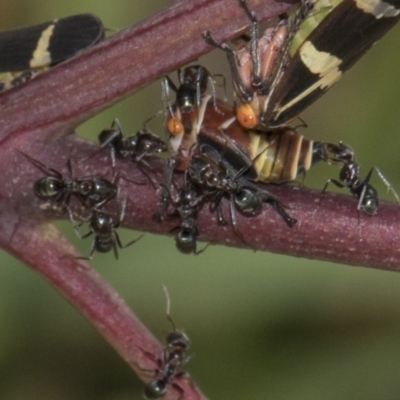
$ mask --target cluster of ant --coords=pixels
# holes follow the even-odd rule
[[[116,230],[124,219],[126,202],[122,202],[121,209],[117,219],[104,208],[113,200],[118,199],[119,191],[118,183],[122,179],[130,180],[120,174],[116,173],[111,181],[95,175],[73,178],[72,173],[71,158],[67,162],[68,176],[65,176],[58,171],[47,166],[26,154],[22,153],[31,163],[47,175],[39,179],[34,184],[33,189],[36,196],[41,199],[58,203],[66,207],[71,222],[78,237],[84,239],[94,234],[89,257],[78,257],[78,259],[91,260],[95,252],[105,253],[113,251],[116,259],[118,259],[118,248],[125,248],[135,243],[139,238],[123,245]],[[147,162],[147,158],[167,150],[166,144],[156,136],[146,130],[142,130],[129,137],[124,137],[119,121],[115,120],[110,129],[104,129],[99,135],[99,140],[101,144],[100,150],[107,147],[111,148],[111,155],[112,165],[114,170],[116,157],[132,160],[138,164],[147,177],[151,170]],[[90,210],[90,214],[83,220],[89,224],[89,231],[85,234],[80,234],[80,227],[82,223],[77,223],[74,218],[69,206],[71,197],[76,198],[84,206]],[[151,179],[153,185],[155,180]]]
[[[251,22],[251,33],[250,42],[232,50],[228,45],[217,43],[208,31],[203,36],[206,42],[226,52],[232,74],[234,93],[234,107],[217,98],[214,77],[203,67],[197,64],[178,71],[179,86],[175,85],[168,76],[163,82],[163,96],[167,107],[165,129],[167,133],[171,156],[164,179],[166,189],[156,216],[159,220],[171,204],[181,221],[176,238],[177,248],[184,253],[200,254],[196,247],[199,231],[196,223],[199,212],[206,202],[216,212],[218,225],[227,225],[221,206],[223,197],[229,200],[229,212],[234,232],[245,242],[237,226],[236,211],[248,216],[254,216],[260,213],[265,203],[270,205],[290,228],[298,222],[287,213],[283,204],[261,184],[277,185],[293,182],[299,174],[303,174],[319,161],[342,166],[338,179],[329,179],[323,189],[324,194],[330,182],[340,188],[345,188],[358,199],[357,211],[373,216],[377,210],[379,201],[376,189],[369,183],[372,173],[376,172],[397,198],[396,194],[378,169],[372,168],[364,179],[360,177],[360,168],[350,147],[341,142],[337,144],[309,140],[287,124],[294,118],[295,105],[287,106],[278,101],[287,88],[287,82],[284,78],[292,42],[302,23],[311,12],[315,2],[304,0],[293,17],[283,16],[275,27],[267,28],[262,37],[258,33],[259,23],[254,13],[249,9],[245,0],[238,0]],[[177,187],[175,198],[171,196],[173,170],[185,173],[183,183]],[[171,101],[171,90],[176,94],[175,101]]]
[[[234,50],[224,44],[218,44],[207,31],[204,35],[206,41],[226,52],[231,69],[234,86],[234,108],[216,97],[214,77],[202,66],[194,65],[178,71],[179,87],[168,76],[162,82],[165,111],[165,128],[168,138],[167,144],[146,129],[126,138],[117,120],[99,135],[101,149],[110,148],[113,169],[117,158],[130,159],[138,165],[161,196],[154,218],[158,222],[172,216],[178,217],[181,223],[171,231],[176,233],[176,246],[182,253],[198,254],[197,241],[199,234],[196,218],[206,203],[216,215],[217,225],[227,225],[222,210],[222,199],[228,199],[230,219],[235,233],[245,241],[237,225],[236,211],[247,216],[257,216],[268,203],[290,228],[298,221],[288,214],[280,200],[268,191],[265,184],[282,184],[293,181],[319,161],[342,165],[338,180],[329,179],[322,192],[326,192],[329,181],[341,188],[345,188],[358,199],[358,210],[370,215],[375,214],[378,206],[378,193],[369,182],[374,169],[390,188],[389,184],[378,170],[372,168],[365,179],[360,178],[360,168],[350,147],[342,143],[336,144],[309,140],[287,124],[292,118],[293,107],[277,107],[274,99],[285,81],[284,73],[289,57],[289,48],[295,34],[312,8],[310,3],[305,0],[291,19],[283,17],[275,27],[269,28],[259,37],[257,19],[244,0],[238,0],[251,22],[251,41]],[[125,201],[117,220],[103,208],[118,195],[118,181],[123,177],[117,173],[112,181],[94,176],[72,178],[70,160],[67,166],[70,173],[68,177],[25,154],[32,163],[47,175],[34,184],[35,194],[42,199],[55,201],[66,205],[72,222],[79,237],[84,238],[95,235],[88,260],[97,252],[113,252],[118,259],[118,250],[133,244],[135,240],[123,246],[116,230],[124,219]],[[85,220],[89,225],[89,231],[83,236],[68,206],[72,195],[92,211]],[[147,159],[169,149],[170,157],[165,163],[164,175],[161,181],[154,173]],[[184,173],[183,183],[179,184],[174,180],[174,172]],[[171,101],[171,92],[175,93],[175,100]]]
[[[197,244],[199,233],[197,222],[200,211],[208,204],[211,211],[216,212],[217,225],[228,225],[222,209],[223,199],[228,199],[230,220],[234,231],[245,242],[238,227],[236,212],[252,217],[260,214],[265,204],[270,205],[290,228],[298,221],[287,213],[282,202],[267,190],[267,185],[277,185],[295,181],[299,174],[303,174],[320,161],[341,166],[338,179],[329,179],[323,189],[325,193],[330,182],[341,188],[345,188],[358,199],[357,210],[369,215],[375,215],[379,203],[377,190],[369,183],[373,171],[377,172],[387,186],[396,194],[378,169],[372,168],[363,180],[360,176],[360,169],[351,148],[342,143],[315,142],[304,137],[287,124],[298,114],[297,102],[289,100],[281,102],[287,87],[287,70],[292,42],[302,23],[310,13],[315,2],[305,0],[292,18],[283,15],[276,27],[269,27],[260,38],[257,19],[244,0],[238,0],[251,22],[251,41],[234,49],[216,42],[208,31],[203,38],[210,44],[226,51],[234,86],[234,107],[217,98],[214,78],[207,69],[199,65],[192,65],[178,72],[178,87],[167,77],[162,81],[162,89],[165,108],[165,128],[168,138],[167,143],[146,129],[126,138],[117,119],[99,134],[100,149],[93,154],[107,148],[110,152],[113,172],[118,158],[132,160],[143,173],[161,197],[152,219],[160,222],[171,216],[178,217],[181,222],[170,232],[176,232],[176,246],[182,253],[198,255]],[[72,177],[71,159],[67,161],[68,177],[26,154],[22,153],[33,165],[46,175],[33,184],[34,193],[38,198],[65,206],[76,233],[81,239],[94,235],[88,259],[92,259],[95,252],[105,253],[112,251],[118,259],[118,250],[134,244],[138,239],[123,245],[116,230],[124,220],[126,202],[119,200],[119,181],[128,178],[117,172],[111,181],[95,175]],[[168,335],[162,355],[158,358],[143,349],[144,354],[158,366],[150,371],[155,377],[146,385],[144,393],[147,398],[156,399],[165,395],[168,384],[183,394],[183,389],[173,381],[185,375],[184,367],[191,357],[185,354],[191,345],[188,337],[176,328],[169,314],[169,299],[167,294],[167,316],[175,329]],[[80,231],[82,222],[77,223],[69,205],[72,197],[91,212],[83,221],[88,223],[88,232],[82,235]],[[160,180],[151,167],[150,159],[169,149],[170,158],[165,160],[164,176]],[[106,208],[114,199],[122,207],[116,219]],[[177,173],[183,174],[182,179],[174,180]],[[299,108],[303,107],[301,97],[298,101]],[[171,101],[171,92],[175,93],[175,100]]]

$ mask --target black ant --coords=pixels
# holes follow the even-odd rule
[[[364,179],[360,179],[360,166],[356,163],[354,153],[352,149],[340,141],[338,145],[329,143],[318,142],[320,152],[318,155],[321,159],[329,163],[335,164],[339,163],[343,165],[339,175],[339,181],[334,179],[329,179],[322,190],[324,195],[330,182],[340,188],[346,188],[359,199],[358,203],[357,210],[362,211],[368,215],[375,215],[379,204],[379,199],[377,191],[369,182],[373,172],[377,173],[389,190],[391,190],[398,202],[400,201],[396,192],[377,167],[372,168]]]
[[[167,214],[168,208],[171,202],[170,188],[172,187],[173,183],[173,174],[176,164],[176,159],[171,158],[166,161],[164,168],[163,179],[163,183],[160,187],[160,200],[156,210],[152,217],[155,222],[160,222],[164,220]]]
[[[237,226],[235,207],[245,215],[254,216],[260,213],[264,203],[269,203],[278,213],[284,220],[289,227],[292,227],[297,221],[287,214],[279,200],[272,195],[267,191],[258,187],[243,175],[248,168],[243,168],[238,170],[229,163],[224,157],[224,155],[209,145],[204,144],[199,146],[195,155],[191,158],[188,170],[188,176],[191,182],[196,185],[202,190],[204,195],[210,202],[211,207],[217,211],[217,221],[219,225],[226,225],[226,222],[222,214],[221,205],[222,198],[227,195],[229,199],[229,207],[233,228],[236,234],[246,243]]]
[[[124,137],[122,128],[118,120],[119,119],[114,119],[110,128],[102,130],[98,136],[101,147],[99,151],[106,147],[110,147],[111,153],[112,167],[115,167],[115,158],[129,159],[137,163],[138,167],[146,176],[155,188],[158,188],[158,183],[152,176],[152,169],[148,163],[147,159],[167,150],[167,144],[157,136],[152,133],[145,128],[139,131],[134,135]],[[97,154],[97,150],[94,154]]]
[[[113,250],[116,259],[118,259],[118,248],[123,249],[128,247],[140,240],[142,236],[123,245],[116,230],[123,221],[125,213],[125,201],[124,203],[117,221],[115,221],[111,214],[97,208],[93,208],[90,216],[87,220],[89,223],[89,232],[83,235],[81,235],[79,228],[82,223],[76,224],[73,219],[71,212],[70,215],[70,219],[74,226],[76,234],[80,239],[84,239],[92,235],[96,235],[93,239],[89,257],[78,257],[78,259],[91,260],[95,252],[106,253]]]
[[[179,86],[177,87],[171,79],[167,75],[164,79],[162,83],[164,98],[167,99],[169,105],[170,93],[170,89],[176,93],[176,99],[174,105],[175,107],[185,114],[192,112],[192,111],[195,106],[199,108],[202,100],[208,88],[208,85],[210,85],[212,93],[215,99],[215,86],[213,78],[209,71],[205,68],[199,65],[194,65],[185,68],[184,70],[179,69],[178,74]]]
[[[33,165],[45,173],[48,176],[37,179],[34,184],[33,189],[36,196],[41,199],[46,200],[53,200],[68,206],[70,201],[71,196],[75,196],[85,205],[91,207],[101,207],[116,197],[118,192],[118,188],[116,183],[97,176],[86,176],[78,178],[72,178],[72,168],[70,159],[67,160],[67,166],[69,177],[66,177],[58,171],[47,166],[38,160],[31,157],[25,153],[21,152]]]
[[[166,111],[165,128],[167,133],[171,156],[177,159],[178,163],[177,168],[182,169],[181,162],[186,163],[189,151],[196,141],[205,114],[208,101],[212,96],[215,110],[219,112],[216,103],[216,96],[215,85],[213,77],[208,70],[199,65],[195,65],[184,68],[184,70],[178,70],[179,86],[176,86],[168,76],[162,82],[162,92]],[[175,102],[171,104],[170,97],[170,90],[173,90],[176,94]],[[208,87],[210,87],[211,91],[207,91]]]
[[[157,136],[145,129],[139,131],[134,135],[124,137],[122,128],[118,119],[114,119],[110,128],[102,130],[98,136],[98,138],[102,148],[109,146],[111,150],[112,167],[115,167],[115,158],[130,159],[134,161],[145,165],[150,168],[145,159],[156,154],[167,151],[167,144]]]
[[[186,334],[182,331],[177,330],[175,325],[170,315],[170,299],[166,287],[163,285],[162,287],[165,293],[167,300],[167,318],[173,326],[173,331],[168,334],[166,340],[166,345],[163,350],[161,358],[157,358],[152,354],[146,351],[144,353],[157,363],[157,369],[154,370],[155,376],[153,380],[147,384],[144,390],[145,397],[149,399],[157,399],[163,397],[166,393],[167,389],[167,385],[170,385],[180,392],[180,396],[178,400],[182,398],[184,391],[178,384],[174,383],[174,379],[188,375],[184,370],[184,366],[188,363],[191,357],[186,355],[186,351],[190,348],[190,340]]]
[[[181,221],[180,225],[173,228],[170,232],[178,231],[176,237],[176,247],[183,253],[188,254],[192,253],[196,255],[202,253],[205,248],[197,252],[197,238],[198,234],[197,221],[198,213],[202,207],[204,197],[198,188],[185,179],[183,185],[177,189],[177,195],[175,199],[171,196],[170,189],[174,186],[172,175],[176,164],[175,160],[168,160],[167,164],[164,170],[164,183],[162,186],[161,198],[157,209],[153,216],[153,220],[160,222],[167,216],[174,216],[178,215]],[[175,211],[171,214],[167,215],[168,206],[172,203]]]
[[[171,230],[171,232],[178,230],[176,237],[176,246],[182,253],[189,254],[193,254],[197,255],[203,252],[207,246],[197,252],[197,239],[199,232],[198,233],[197,223],[198,213],[203,205],[204,201],[204,196],[201,191],[189,182],[185,182],[178,190],[177,199],[174,203],[174,207],[181,220],[181,224]]]

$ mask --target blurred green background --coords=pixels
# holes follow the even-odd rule
[[[192,339],[194,357],[187,369],[211,399],[338,400],[392,400],[400,398],[400,274],[299,259],[284,256],[213,246],[199,256],[185,256],[175,250],[173,238],[146,235],[139,243],[120,253],[119,263],[110,255],[96,255],[92,264],[120,293],[155,334],[162,338],[171,329],[165,317],[165,301],[160,285],[167,284],[172,301],[172,314],[176,324],[184,329]],[[7,254],[3,254],[0,264],[0,400],[121,400],[141,398],[142,384],[82,316],[44,281]],[[371,166],[378,166],[394,186],[400,191],[399,158],[400,65],[399,26],[391,32],[347,74],[341,82],[302,116],[308,124],[307,135],[317,140],[344,141],[353,147],[365,174]],[[131,1],[125,0],[107,1],[83,0],[77,1],[3,0],[0,16],[0,28],[4,30],[34,24],[55,18],[85,12],[96,13],[108,28],[125,28],[172,3],[164,0]],[[134,132],[162,106],[159,81],[82,125],[78,133],[95,140],[98,132],[118,117],[127,132]],[[319,165],[307,176],[306,185],[321,189],[328,177],[337,177],[338,169]],[[200,61],[214,73],[229,73],[224,56],[215,51]],[[60,223],[62,227],[85,255],[89,252],[90,240],[78,241],[69,223]],[[376,177],[373,182],[384,198],[384,186]],[[136,232],[122,232],[122,238],[126,241],[137,236]]]

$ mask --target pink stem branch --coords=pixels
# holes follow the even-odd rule
[[[225,227],[218,226],[215,217],[206,205],[200,214],[198,222],[201,240],[213,243],[237,247],[244,247],[290,255],[360,266],[391,270],[398,270],[400,265],[400,233],[397,227],[400,221],[400,206],[384,202],[379,207],[377,215],[372,217],[357,213],[357,199],[348,195],[327,193],[322,197],[321,192],[290,186],[277,187],[269,185],[265,188],[281,200],[288,207],[287,212],[299,221],[293,228],[289,228],[272,208],[265,204],[262,214],[255,217],[246,217],[237,213],[238,225],[242,235],[247,239],[244,244],[233,230],[231,224]],[[137,185],[121,180],[121,193],[127,199],[126,214],[123,225],[129,228],[159,234],[169,234],[170,230],[179,224],[179,220],[171,218],[159,224],[150,219],[158,206],[159,196],[150,184]],[[20,177],[18,184],[20,189],[16,194],[16,188],[12,187],[9,192],[14,194],[10,199],[12,205],[20,206],[18,214],[21,219],[28,215],[32,218],[43,219],[53,217],[68,217],[35,197],[32,190],[32,183],[44,174],[33,167],[20,153],[16,153],[10,162],[16,176]],[[53,168],[65,172],[66,159],[74,150],[73,155],[76,160],[83,160],[99,148],[74,136],[69,136],[55,142],[31,146],[29,154],[36,158],[43,154],[42,161]],[[81,176],[97,174],[105,176],[111,172],[109,152],[105,149],[101,156],[91,158],[83,163],[77,161],[74,165],[74,176]],[[145,181],[145,177],[134,163],[124,160],[117,160],[116,168],[135,182]],[[13,225],[8,222],[6,227],[0,232],[0,238],[5,235],[3,245],[7,249],[9,238],[7,234]],[[77,204],[72,203],[74,213],[83,217],[89,212]],[[163,162],[155,160],[151,165],[161,177]],[[5,188],[13,183],[1,176],[0,182]],[[120,204],[110,205],[110,210],[118,215]],[[335,174],[339,172],[339,168],[331,167]],[[228,216],[227,208],[224,215]]]

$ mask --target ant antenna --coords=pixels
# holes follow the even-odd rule
[[[178,330],[176,328],[176,327],[175,323],[174,323],[170,314],[171,304],[169,293],[167,288],[166,285],[162,284],[161,286],[166,298],[166,306],[167,304],[166,311],[167,319],[168,319],[173,327],[174,331]]]

